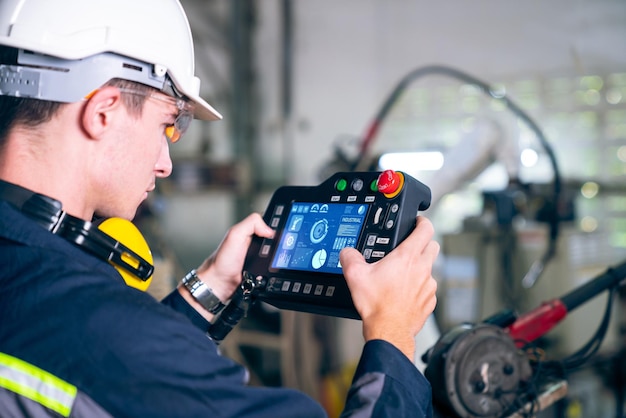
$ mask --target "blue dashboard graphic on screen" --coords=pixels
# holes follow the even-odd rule
[[[368,211],[368,205],[362,204],[293,202],[289,215],[272,262],[272,268],[341,274],[341,265],[339,259],[339,252],[346,247],[356,247],[361,230]]]

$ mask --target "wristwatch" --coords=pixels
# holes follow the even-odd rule
[[[219,313],[225,306],[222,302],[205,283],[200,280],[195,269],[186,274],[182,279],[182,283],[196,300],[208,311],[213,314]]]

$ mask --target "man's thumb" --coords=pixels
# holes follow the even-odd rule
[[[340,253],[340,260],[342,267],[345,267],[357,263],[366,263],[362,255],[359,251],[354,248],[350,247],[345,247]]]

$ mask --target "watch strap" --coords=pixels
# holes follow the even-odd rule
[[[196,300],[208,311],[213,314],[219,313],[225,306],[222,302],[204,282],[199,278],[195,269],[185,275],[182,280],[182,283]]]

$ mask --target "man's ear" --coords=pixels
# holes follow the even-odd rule
[[[123,110],[123,104],[120,90],[112,86],[107,86],[99,89],[92,93],[83,109],[82,118],[82,126],[88,136],[94,138],[98,138],[115,122],[116,118],[120,118],[120,110]]]

